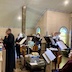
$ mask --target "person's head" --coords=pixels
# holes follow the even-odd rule
[[[59,32],[57,32],[57,36],[58,36],[62,33]]]
[[[22,33],[20,33],[19,36],[21,38],[23,38],[24,37]]]
[[[32,37],[31,36],[29,40],[32,41]]]
[[[36,34],[40,36],[40,34],[38,33]]]
[[[36,36],[36,37],[40,38],[40,34],[38,32]]]
[[[10,34],[11,33],[11,29],[9,27],[6,31],[7,34]]]
[[[52,35],[55,36],[57,35],[57,32],[56,32]]]

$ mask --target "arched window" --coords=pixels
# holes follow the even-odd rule
[[[67,35],[68,31],[66,27],[62,27],[61,29],[60,27],[60,31],[61,35],[60,33],[60,39],[65,43],[67,43]]]
[[[40,35],[41,30],[39,26],[36,30],[36,34],[39,33]]]

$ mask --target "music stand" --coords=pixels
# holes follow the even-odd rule
[[[44,38],[46,42],[46,48],[50,48],[51,42],[50,37],[46,37],[46,35]]]

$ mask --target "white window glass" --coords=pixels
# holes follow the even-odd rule
[[[62,27],[60,30],[61,35],[60,33],[60,39],[65,43],[67,43],[67,35],[68,31],[66,27]]]
[[[36,30],[36,34],[39,33],[40,35],[40,30],[39,26]]]

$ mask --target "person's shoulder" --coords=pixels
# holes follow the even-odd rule
[[[72,66],[72,60],[70,60],[66,63],[68,66]]]
[[[14,36],[11,32],[9,35],[10,37],[14,37]]]
[[[5,35],[4,40],[7,39]]]
[[[72,64],[72,60],[70,60],[69,59],[68,64]]]
[[[14,36],[11,32],[10,35]]]

